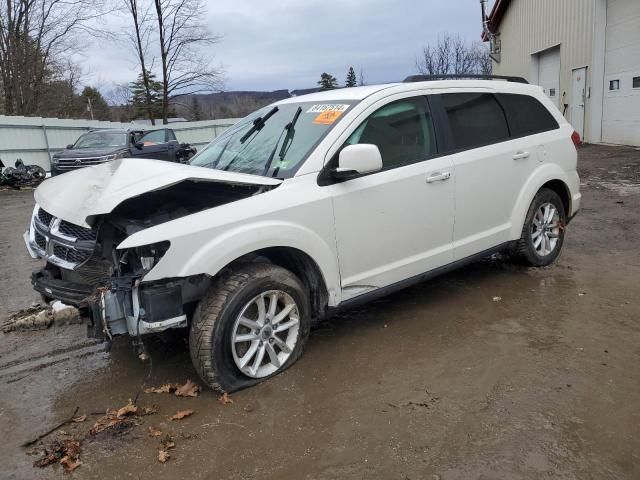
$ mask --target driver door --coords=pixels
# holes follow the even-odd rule
[[[368,114],[350,136],[345,144],[376,144],[381,152],[383,163],[382,171],[330,185],[334,211],[336,240],[340,267],[343,301],[367,292],[406,280],[453,261],[454,192],[453,165],[447,157],[438,157],[434,129],[426,98],[419,96],[393,101],[370,109]]]
[[[153,130],[146,133],[138,139],[137,144],[142,144],[141,149],[134,145],[131,149],[132,155],[137,158],[142,158],[164,160],[170,160],[169,155],[169,151],[167,139],[167,129],[161,129],[159,130]]]

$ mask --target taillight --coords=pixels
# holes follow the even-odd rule
[[[571,134],[571,139],[576,147],[580,146],[582,143],[582,141],[580,135],[577,131],[574,131],[572,135]]]

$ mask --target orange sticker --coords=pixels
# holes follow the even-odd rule
[[[343,111],[335,110],[326,110],[318,115],[313,122],[315,124],[326,125],[330,125],[333,123],[342,115]]]

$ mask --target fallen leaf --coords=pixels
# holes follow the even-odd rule
[[[148,429],[149,431],[149,435],[153,437],[157,437],[162,435],[162,431],[153,427],[150,426]]]
[[[157,394],[165,393],[169,393],[176,389],[178,387],[174,384],[166,384],[159,387],[151,387],[144,389],[145,394],[146,393],[159,393]]]
[[[64,467],[67,472],[72,472],[80,466],[83,464],[80,460],[74,459],[69,456],[66,456],[61,459],[59,463]]]
[[[228,393],[224,392],[219,398],[218,396],[218,402],[226,405],[227,404],[231,404],[234,402],[228,394]]]
[[[86,415],[82,415],[72,418],[72,422],[77,423],[83,422],[87,419],[87,415],[85,414]]]
[[[159,462],[164,464],[165,463],[169,460],[170,456],[168,452],[168,451],[160,449],[158,453],[158,460]]]
[[[137,408],[132,402],[130,398],[128,404],[118,410],[116,416],[119,420],[120,419],[130,414],[136,413],[137,412]]]
[[[34,462],[33,466],[43,468],[59,461],[66,468],[71,468],[72,465],[79,461],[79,456],[81,452],[80,442],[72,439],[66,440],[56,440],[44,449],[42,457]],[[73,469],[77,468],[78,465],[74,465]],[[66,465],[68,462],[69,466]]]
[[[169,419],[172,420],[180,420],[193,414],[193,410],[188,409],[186,410],[181,410],[177,412]]]
[[[202,389],[199,385],[188,379],[185,384],[177,387],[175,393],[176,396],[189,397],[197,397],[199,392]]]
[[[144,407],[141,412],[140,415],[144,416],[149,415],[151,415],[157,413],[158,410],[154,407]]]
[[[170,449],[175,448],[175,442],[174,442],[172,437],[168,434],[167,434],[164,439],[161,440],[161,444],[163,449],[165,450],[169,450]]]

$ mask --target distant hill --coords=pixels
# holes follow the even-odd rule
[[[240,118],[264,106],[291,96],[288,90],[278,90],[270,92],[252,91],[236,91],[181,96],[171,104],[177,116],[192,120],[198,117],[202,120],[224,118]]]

